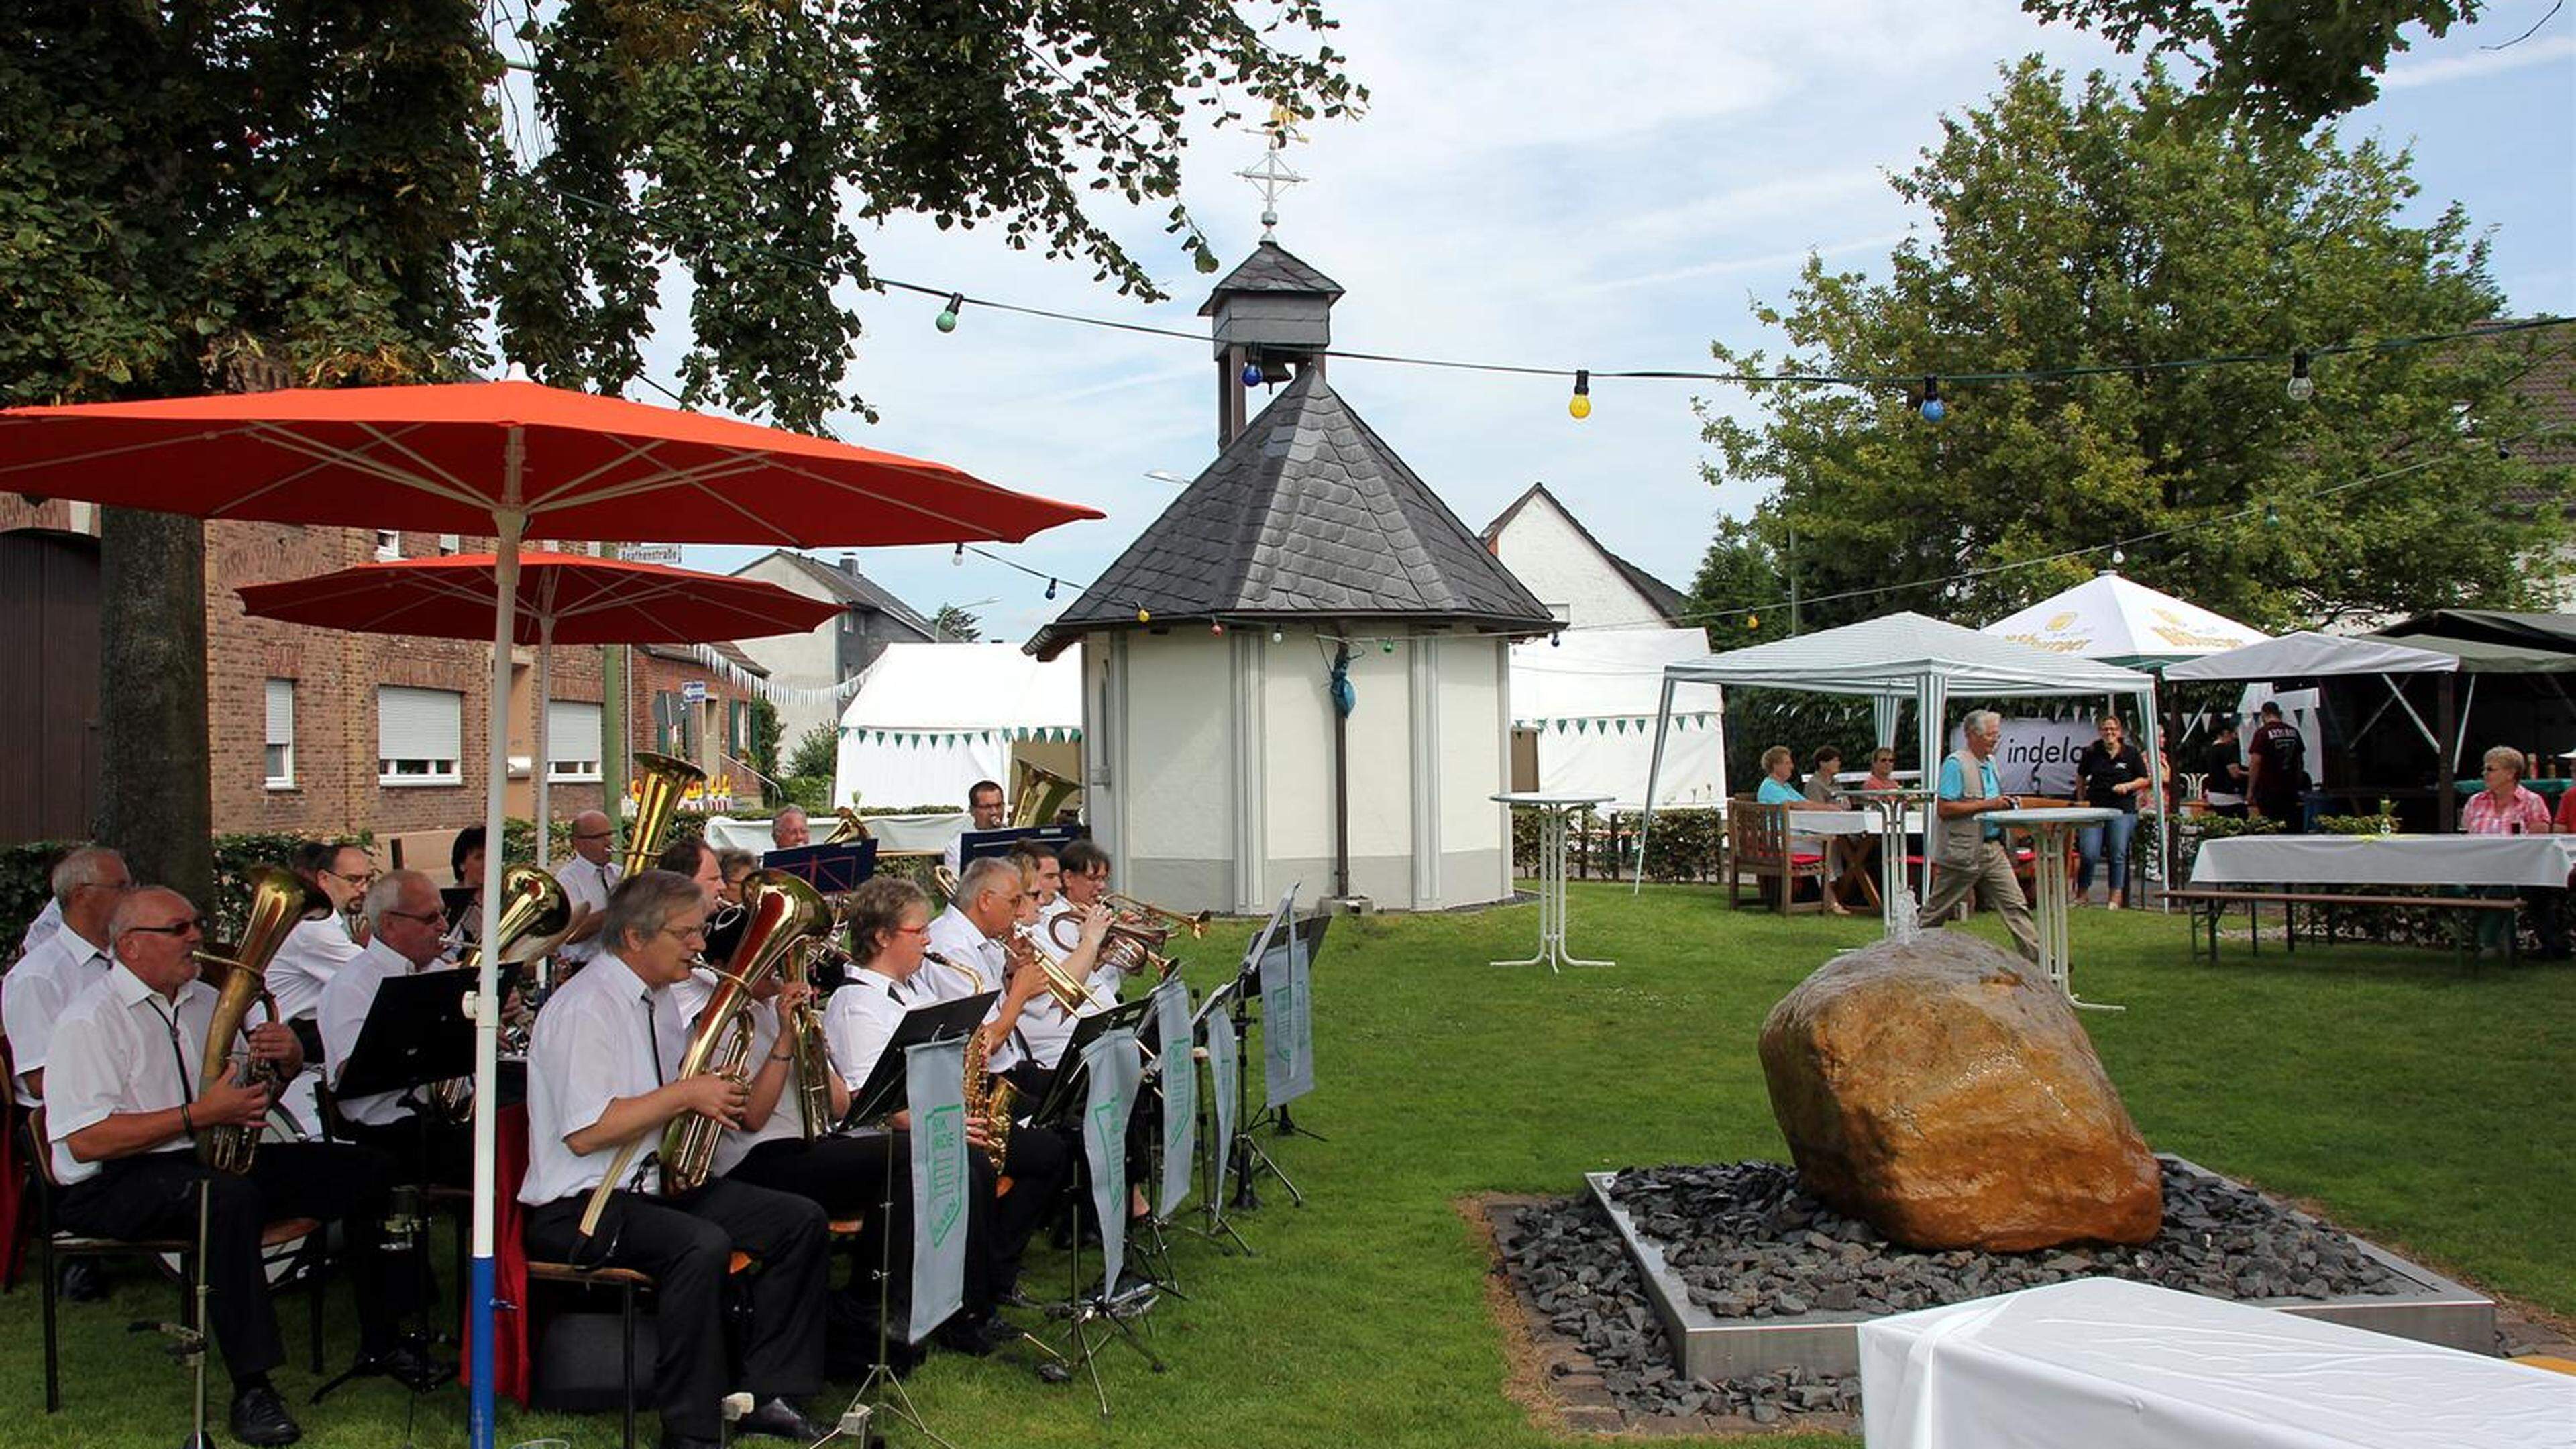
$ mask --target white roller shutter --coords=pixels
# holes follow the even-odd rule
[[[295,680],[283,678],[270,678],[265,681],[265,784],[280,788],[292,786],[294,777],[294,706]]]
[[[379,686],[379,778],[389,783],[452,783],[457,780],[461,746],[462,694],[454,691],[398,686]]]
[[[595,780],[600,775],[602,723],[602,707],[595,703],[557,700],[548,702],[548,752],[551,763],[550,774],[555,779]]]

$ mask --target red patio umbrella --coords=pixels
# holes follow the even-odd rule
[[[766,582],[643,563],[552,553],[522,553],[517,576],[516,643],[539,648],[533,768],[538,865],[550,866],[548,713],[553,645],[716,642],[808,631],[838,614],[839,604],[807,598]],[[460,639],[484,637],[496,608],[497,557],[486,554],[379,561],[296,580],[246,586],[237,589],[250,615],[345,631]]]
[[[529,535],[586,540],[827,546],[1019,540],[1054,524],[1102,516],[1094,509],[1013,492],[940,464],[726,419],[512,381],[486,383],[257,393],[155,401],[0,409],[0,490],[208,517],[429,531],[492,532],[498,537],[487,835],[501,839],[507,678],[521,540]],[[478,994],[476,1060],[473,1398],[469,1428],[474,1449],[493,1445],[491,1334],[498,1007],[495,961],[485,958]],[[487,852],[483,939],[497,934],[502,853]]]

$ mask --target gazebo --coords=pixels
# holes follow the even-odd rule
[[[2152,669],[2261,642],[2268,636],[2251,627],[2129,579],[2110,569],[2088,580],[1986,626],[1981,632],[2039,649],[2136,669]]]

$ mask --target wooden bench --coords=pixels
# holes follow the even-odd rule
[[[1789,806],[1759,803],[1748,795],[1732,797],[1727,808],[1729,907],[1741,907],[1745,878],[1751,877],[1756,899],[1783,914],[1823,911],[1827,886],[1823,854],[1796,850],[1789,824]],[[1796,886],[1801,881],[1813,882],[1817,891],[1813,900],[1798,901]]]
[[[2231,903],[2245,902],[2249,921],[2249,953],[2259,954],[2259,904],[2283,904],[2285,949],[2295,952],[2300,906],[2451,909],[2463,913],[2462,951],[2475,963],[2476,927],[2481,912],[2507,914],[2506,949],[2509,964],[2518,960],[2518,933],[2511,920],[2522,904],[2517,898],[2439,895],[2373,895],[2310,891],[2205,888],[2177,888],[2163,892],[2163,898],[2184,902],[2192,913],[2191,949],[2194,960],[2199,957],[2204,925],[2207,933],[2209,959],[2217,961],[2219,921]],[[2323,938],[2328,945],[2335,941],[2334,916],[2330,909],[2323,912]]]

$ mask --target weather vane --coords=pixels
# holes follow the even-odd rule
[[[1255,185],[1264,196],[1264,207],[1260,219],[1264,229],[1262,241],[1275,241],[1274,229],[1278,222],[1277,201],[1283,190],[1307,180],[1284,162],[1284,150],[1290,142],[1304,143],[1307,138],[1297,132],[1297,112],[1287,104],[1273,105],[1268,121],[1250,132],[1268,138],[1260,163],[1234,173]]]

